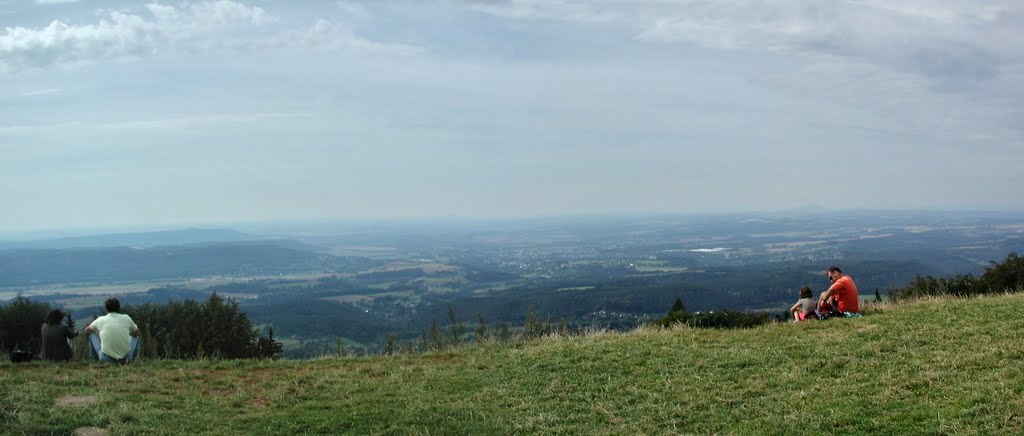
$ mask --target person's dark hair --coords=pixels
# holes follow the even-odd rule
[[[800,298],[812,298],[813,296],[811,289],[807,286],[802,286],[800,289]]]
[[[56,325],[60,324],[64,316],[61,310],[57,309],[53,309],[55,310],[50,311],[46,318],[46,323],[49,325]]]
[[[841,274],[842,274],[842,272],[840,268],[836,266],[832,266],[828,268],[828,273],[837,272]]]
[[[116,312],[120,312],[120,302],[116,298],[110,297],[112,298],[107,299],[105,303],[105,308],[108,313]]]

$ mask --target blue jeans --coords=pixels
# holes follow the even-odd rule
[[[100,351],[101,349],[101,339],[97,333],[91,333],[89,337],[90,350],[90,357],[97,358],[100,362],[110,363],[125,364],[137,358],[139,345],[139,338],[135,336],[130,337],[130,348],[128,353],[125,357],[118,359],[112,357]]]

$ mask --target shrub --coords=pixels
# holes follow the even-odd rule
[[[771,319],[769,313],[765,312],[752,313],[729,311],[688,313],[680,298],[676,300],[666,315],[653,322],[656,326],[667,327],[678,324],[685,324],[692,327],[701,328],[750,328],[769,323]]]
[[[982,276],[981,281],[990,293],[998,293],[1017,290],[1024,287],[1024,258],[1020,257],[1016,252],[1011,252],[1002,263],[990,262],[990,266]]]
[[[257,341],[256,345],[258,358],[271,359],[276,360],[280,358],[283,353],[283,344],[280,342],[275,340],[273,336],[273,328],[268,326],[268,337],[260,337]]]
[[[654,324],[664,327],[669,327],[676,324],[684,324],[691,318],[680,298],[677,298],[665,316],[655,321]]]
[[[0,307],[0,349],[9,354],[13,350],[18,349],[36,354],[41,351],[41,334],[40,329],[52,307],[48,303],[35,302],[19,294],[7,304]]]
[[[123,312],[132,317],[142,332],[143,339],[152,341],[152,343],[143,343],[141,347],[153,347],[148,351],[143,351],[144,355],[165,358],[190,359],[208,357],[233,358],[250,358],[259,356],[258,339],[250,321],[244,313],[239,311],[238,303],[233,300],[226,300],[214,293],[201,304],[193,300],[171,301],[165,304],[145,304],[135,307],[124,307]]]
[[[914,281],[906,287],[890,290],[889,294],[896,299],[917,298],[931,296],[950,295],[962,297],[994,293],[1013,292],[1024,287],[1024,258],[1019,257],[1016,252],[1011,252],[1003,262],[999,263],[993,261],[980,278],[969,275],[958,275],[950,279],[917,276]]]
[[[687,324],[692,327],[705,328],[750,328],[767,324],[771,321],[769,314],[765,312],[751,313],[731,311],[722,311],[718,312],[707,312],[694,314],[687,320]]]

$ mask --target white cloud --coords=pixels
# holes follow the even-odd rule
[[[600,2],[563,0],[511,0],[473,3],[468,7],[475,11],[503,18],[557,20],[601,23],[623,18],[625,16],[621,12],[601,7]]]
[[[992,120],[1002,120],[1009,128],[995,130],[1000,141],[1019,142],[1024,136],[1021,126],[1009,126],[1010,120],[1024,118],[1019,102],[1024,96],[1024,5],[1015,0],[973,1],[912,0],[897,2],[881,0],[832,1],[804,0],[671,0],[626,2],[602,0],[512,0],[470,4],[472,10],[511,20],[557,20],[571,22],[588,21],[597,25],[606,21],[631,30],[638,41],[659,44],[679,44],[715,52],[785,59],[789,66],[772,69],[765,65],[748,72],[751,79],[771,89],[789,89],[796,95],[818,95],[847,104],[911,119],[920,125],[915,128],[939,135],[970,127],[992,125]]]
[[[1016,0],[1001,0],[984,2],[917,0],[898,2],[871,0],[825,2],[817,0],[670,0],[629,2],[602,0],[511,0],[472,3],[471,10],[509,19],[612,22],[635,28],[637,39],[650,42],[683,43],[715,49],[761,51],[782,51],[853,59],[946,80],[984,80],[999,74],[999,69],[1005,64],[1019,64],[1024,55],[1024,6]]]
[[[374,41],[358,36],[347,26],[319,18],[315,23],[305,29],[284,32],[267,42],[271,46],[288,47],[297,46],[329,51],[351,51],[374,52],[398,54],[414,54],[424,51],[423,47],[397,43],[385,43]]]
[[[886,110],[900,117],[915,117],[920,129],[939,135],[966,135],[965,130],[992,124],[991,120],[1024,116],[1015,101],[1024,98],[1024,82],[1016,72],[1024,66],[1024,14],[1018,2],[955,2],[913,1],[893,3],[876,0],[851,2],[784,1],[715,2],[698,0],[679,3],[679,9],[658,20],[638,34],[642,41],[691,44],[716,49],[772,53],[794,56],[799,63],[792,69],[799,73],[787,80],[801,82],[794,85],[832,96],[849,89],[843,100]],[[999,141],[1018,142],[1024,133],[1018,128],[1000,130]]]
[[[692,44],[717,49],[761,51],[784,51],[799,54],[837,58],[880,66],[896,71],[912,73],[929,79],[939,86],[959,86],[995,78],[1003,65],[1019,63],[1024,53],[1024,27],[1020,26],[1021,11],[1009,4],[1002,6],[978,6],[972,2],[952,6],[933,2],[901,2],[897,6],[875,1],[849,2],[777,1],[763,0],[737,3],[727,2],[693,1],[655,21],[639,33],[638,38],[648,41]]]
[[[361,4],[352,1],[340,0],[335,3],[344,13],[350,17],[357,19],[366,19],[370,17],[370,14],[366,7]]]
[[[148,130],[171,129],[175,130],[203,126],[212,126],[232,124],[247,124],[263,122],[268,120],[279,119],[307,118],[313,115],[306,113],[220,113],[212,114],[150,120],[127,121],[95,124],[90,127],[101,129],[133,129]]]
[[[0,54],[9,68],[28,67],[41,67],[64,62],[74,62],[147,55],[182,42],[197,42],[214,35],[235,32],[242,28],[261,25],[271,20],[260,7],[251,7],[225,0],[199,3],[178,8],[155,3],[147,5],[149,16],[114,11],[94,24],[70,25],[57,20],[42,28],[8,27],[0,37]]]
[[[22,95],[27,97],[40,96],[46,96],[59,94],[61,91],[61,89],[53,88],[49,88],[47,89],[42,89],[23,93]]]
[[[69,24],[56,20],[41,28],[7,27],[0,36],[0,71],[30,67],[45,67],[56,64],[145,56],[165,51],[204,51],[265,49],[304,44],[313,48],[375,50],[394,52],[416,51],[412,47],[395,44],[378,43],[357,36],[342,26],[321,19],[308,29],[275,32],[267,26],[278,20],[262,8],[228,0],[216,0],[175,6],[157,3],[146,4],[144,13],[110,12],[95,24]]]
[[[36,5],[37,4],[44,5],[55,4],[59,4],[76,3],[81,0],[35,0]]]
[[[113,130],[176,130],[208,126],[222,126],[236,124],[247,124],[260,123],[276,119],[285,119],[308,118],[313,114],[305,113],[291,113],[262,112],[258,113],[218,113],[157,119],[130,120],[111,122],[89,122],[73,121],[56,123],[21,125],[0,126],[0,134],[20,134],[41,131],[50,131],[61,128]]]

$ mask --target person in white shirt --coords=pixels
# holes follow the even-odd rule
[[[125,364],[137,358],[139,343],[138,338],[140,331],[132,319],[127,315],[120,313],[120,302],[115,298],[109,298],[105,303],[107,314],[96,319],[82,331],[89,337],[90,349],[90,355],[103,362],[110,363]]]

